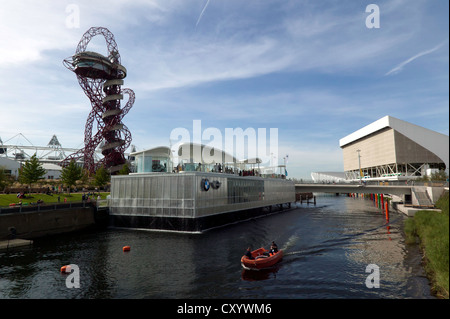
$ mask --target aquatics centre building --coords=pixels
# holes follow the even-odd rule
[[[386,116],[340,139],[339,143],[343,153],[344,169],[347,180],[365,179],[370,180],[408,180],[431,174],[440,170],[445,170],[448,174],[449,162],[449,136],[437,132],[390,116]]]

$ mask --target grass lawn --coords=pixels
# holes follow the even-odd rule
[[[438,297],[449,298],[449,196],[447,192],[435,205],[442,210],[442,214],[438,212],[422,211],[417,212],[413,218],[406,220],[405,225],[405,231],[407,238],[407,243],[414,243],[417,236],[420,240],[420,244],[424,257],[425,262],[424,267],[432,284],[433,290]]]
[[[14,203],[18,204],[20,199],[23,205],[26,205],[35,202],[40,199],[46,204],[53,203],[58,203],[58,194],[49,195],[43,194],[26,194],[26,198],[22,199],[17,198],[17,194],[0,194],[0,207],[9,206],[10,203]],[[67,199],[67,202],[81,202],[83,193],[70,193],[72,194],[62,193],[64,194],[59,194],[60,198],[60,202],[63,203],[65,198]],[[106,199],[106,196],[110,194],[109,192],[107,193],[100,193],[101,199]],[[94,197],[90,197],[93,199],[97,199],[98,194]]]

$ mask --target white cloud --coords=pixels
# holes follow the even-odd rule
[[[260,37],[251,42],[245,43],[226,38],[216,42],[210,42],[206,39],[179,39],[173,43],[163,45],[166,47],[153,51],[143,51],[137,54],[137,59],[140,63],[134,71],[138,73],[140,83],[136,83],[138,89],[150,91],[154,90],[179,87],[196,85],[207,82],[252,77],[277,71],[286,67],[290,62],[290,56],[279,55],[279,44],[276,39],[265,37]]]
[[[144,91],[193,86],[216,81],[250,78],[277,72],[294,71],[298,72],[314,70],[323,73],[356,72],[378,72],[377,65],[388,57],[411,36],[409,31],[399,32],[395,29],[400,22],[394,21],[391,26],[384,27],[378,34],[371,32],[365,27],[364,12],[356,9],[346,11],[333,5],[325,6],[321,11],[309,2],[307,13],[300,14],[287,11],[275,22],[261,23],[262,17],[247,7],[237,9],[225,17],[219,16],[225,11],[215,12],[208,7],[211,20],[218,19],[217,23],[212,30],[204,30],[182,31],[172,34],[169,40],[164,32],[151,39],[153,44],[133,51],[134,60],[139,62],[133,71],[139,82],[136,87]],[[165,17],[168,26],[176,18],[171,11]],[[386,15],[392,14],[391,9],[382,12]],[[236,5],[227,2],[227,9]]]
[[[157,1],[145,0],[138,0],[130,2],[117,0],[110,0],[106,6],[103,1],[87,0],[76,1],[69,4],[64,1],[58,1],[44,0],[40,1],[26,0],[19,0],[15,1],[2,1],[0,11],[0,27],[2,38],[0,42],[0,68],[15,68],[25,66],[40,60],[44,51],[58,50],[70,52],[74,52],[77,44],[84,32],[91,26],[114,26],[114,29],[124,28],[134,24],[137,17],[144,18],[147,22],[154,23],[160,21],[166,10],[163,6],[173,5],[173,1],[168,1],[160,5]],[[65,10],[72,4],[78,7],[80,24],[78,28],[66,22],[73,12]]]
[[[37,61],[42,57],[42,52],[46,50],[61,49],[70,44],[73,39],[65,26],[65,5],[61,2],[39,1],[33,1],[22,0],[18,1],[2,1],[0,13],[0,27],[2,34],[2,40],[0,43],[0,68],[15,68],[25,66]]]
[[[445,44],[449,41],[447,39],[431,49],[423,51],[404,61],[386,73],[385,76],[398,73],[408,64],[421,57],[432,53],[438,50]]]

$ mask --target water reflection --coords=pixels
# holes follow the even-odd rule
[[[282,266],[281,265],[282,260],[281,259],[280,263],[272,267],[267,269],[255,270],[242,269],[241,278],[246,281],[254,281],[267,280],[271,278],[276,278],[276,275],[279,270]]]

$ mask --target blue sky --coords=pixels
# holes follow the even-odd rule
[[[342,151],[339,147],[339,139],[384,116],[389,115],[449,135],[449,2],[442,0],[343,1],[233,0],[166,0],[104,1],[10,1],[0,0],[0,138],[5,141],[22,132],[34,145],[46,145],[55,133],[64,147],[82,147],[85,121],[90,109],[90,103],[79,86],[75,75],[62,66],[62,60],[74,54],[76,47],[84,32],[92,26],[107,27],[115,36],[124,66],[129,70],[124,84],[135,91],[136,102],[123,121],[131,131],[134,145],[140,150],[168,144],[171,131],[181,127],[192,131],[193,120],[201,120],[203,129],[214,127],[224,132],[225,128],[278,128],[278,152],[280,159],[289,154],[288,176],[309,179],[312,171],[343,171]],[[380,28],[366,28],[366,6],[372,3],[378,5],[380,12]],[[98,37],[90,43],[88,50],[106,53],[105,41]],[[79,10],[79,26],[72,23],[73,5]]]

